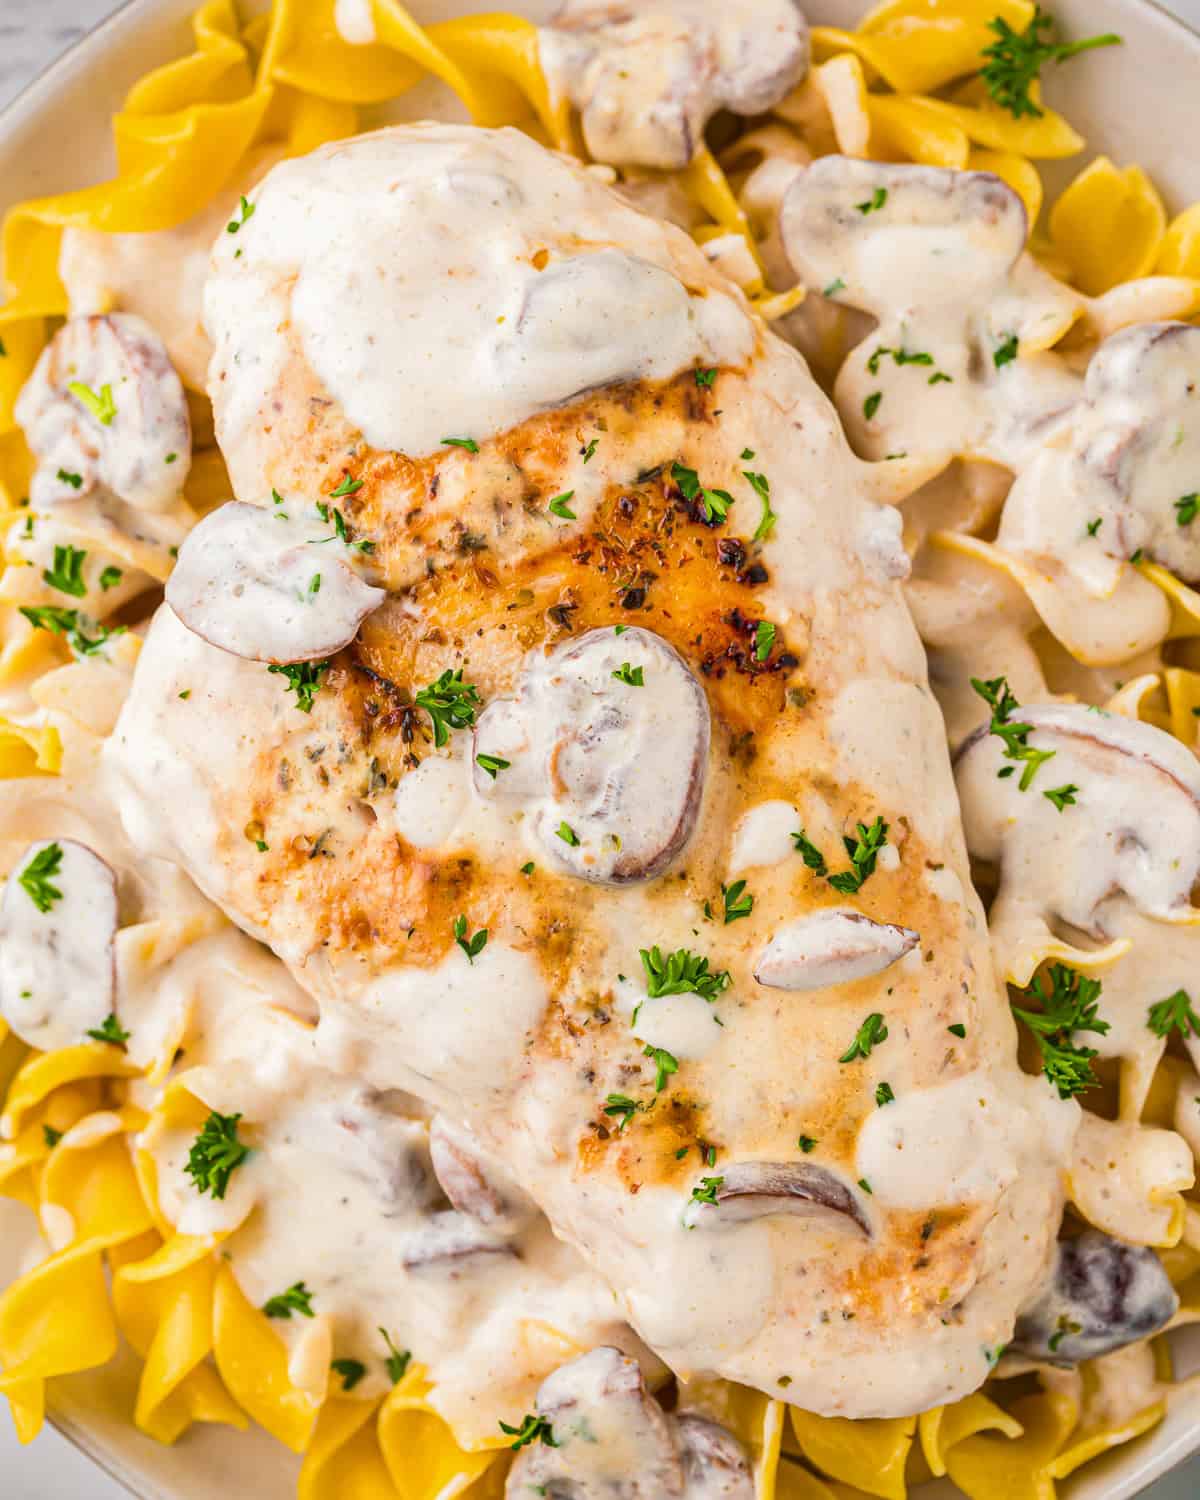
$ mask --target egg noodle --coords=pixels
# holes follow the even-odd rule
[[[216,1235],[180,1233],[159,1207],[153,1157],[136,1143],[144,1130],[199,1130],[209,1110],[168,1075],[187,1034],[185,1019],[142,1069],[121,1046],[99,1040],[39,1054],[0,1027],[0,1093],[4,1098],[0,1190],[36,1214],[51,1251],[0,1296],[0,1384],[23,1442],[43,1423],[48,1380],[108,1363],[123,1338],[144,1362],[132,1421],[150,1437],[173,1444],[195,1423],[261,1426],[299,1455],[301,1500],[429,1500],[502,1495],[510,1456],[507,1436],[468,1450],[430,1403],[427,1371],[411,1362],[387,1392],[366,1398],[300,1383],[276,1327],[244,1294]],[[130,235],[171,233],[254,179],[248,162],[302,154],[372,123],[372,113],[432,75],[450,88],[477,125],[515,124],[544,144],[583,156],[578,122],[542,76],[536,27],[520,17],[493,13],[419,27],[395,0],[371,0],[375,41],[351,45],[337,29],[333,0],[283,0],[244,26],[231,0],[210,0],[193,16],[194,51],[139,80],[113,123],[118,175],[108,183],[17,205],[3,227],[8,302],[0,311],[0,490],[10,522],[0,587],[0,683],[30,693],[34,707],[0,722],[0,774],[19,784],[0,815],[10,853],[21,845],[25,801],[52,802],[55,773],[92,753],[109,728],[139,647],[132,633],[114,639],[107,655],[70,656],[66,634],[35,628],[19,607],[45,600],[28,589],[31,456],[14,413],[17,396],[69,301],[59,270],[64,229]],[[976,75],[996,16],[1022,31],[1035,17],[1027,0],[885,0],[852,32],[818,26],[809,77],[765,118],[657,181],[692,204],[693,232],[768,318],[790,320],[814,370],[831,384],[856,339],[849,311],[771,276],[759,182],[767,162],[807,163],[826,154],[996,173],[1028,207],[1032,253],[1051,278],[1059,315],[1035,347],[1070,352],[1072,341],[1152,318],[1189,317],[1200,303],[1200,205],[1169,219],[1154,185],[1142,169],[1096,158],[1044,213],[1037,161],[1075,155],[1085,142],[1049,107],[1018,119],[992,102]],[[1045,1499],[1079,1466],[1153,1428],[1192,1383],[1174,1381],[1165,1337],[1068,1370],[1004,1361],[981,1393],[917,1417],[857,1421],[820,1417],[716,1381],[696,1395],[748,1447],[761,1500],[818,1500],[865,1495],[901,1500],[912,1486],[946,1473],[971,1500]],[[1194,748],[1200,723],[1200,596],[1153,562],[1124,568],[1121,585],[1148,597],[1131,680],[1087,662],[1095,611],[1006,545],[993,467],[964,440],[951,455],[962,481],[940,493],[936,479],[905,512],[922,632],[937,639],[939,602],[972,588],[988,601],[989,669],[1045,693],[1073,694],[1166,730]],[[1079,1216],[1134,1243],[1158,1246],[1182,1300],[1177,1323],[1200,1320],[1200,1207],[1189,1195],[1193,1166],[1163,1148],[1181,1096],[1197,1092],[1196,1070],[1152,1034],[1102,1063],[1094,1124],[1125,1185],[1112,1197],[1104,1167],[1080,1165],[1069,1194]],[[148,587],[168,576],[176,538],[229,492],[197,376],[189,393],[197,448],[172,529],[132,539],[118,529],[59,528],[57,542],[83,537]],[[122,965],[144,978],[225,925],[215,909],[194,901],[183,917],[162,916],[118,934]],[[1045,959],[1065,959],[1088,971],[1119,969],[1129,943],[1086,954],[1039,930],[1013,939],[1009,978],[1024,984]],[[87,596],[93,617],[108,620],[129,595]]]

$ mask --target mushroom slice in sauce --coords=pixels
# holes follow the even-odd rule
[[[387,593],[363,581],[353,565],[354,551],[314,509],[307,518],[296,515],[297,502],[263,507],[232,501],[209,514],[188,534],[166,588],[166,600],[188,629],[216,647],[246,659],[271,663],[292,663],[325,659],[353,641],[363,620],[383,603]]]
[[[135,315],[115,313],[67,320],[44,351],[16,403],[16,418],[40,464],[31,484],[30,499],[35,506],[70,500],[101,485],[138,510],[164,511],[179,495],[191,461],[191,428],[184,389],[154,328]]]
[[[872,1233],[869,1220],[857,1197],[836,1174],[812,1163],[747,1162],[727,1167],[714,1192],[715,1202],[690,1201],[684,1213],[684,1223],[689,1228],[725,1227],[779,1214],[837,1215],[868,1236]]]
[[[1083,393],[1065,440],[1043,451],[1034,464],[1019,476],[1006,505],[998,543],[1010,551],[1060,559],[1096,597],[1108,597],[1116,586],[1121,563],[1142,551],[1192,584],[1200,580],[1200,330],[1182,322],[1140,324],[1112,335],[1098,349],[1087,368]]]
[[[0,1013],[20,1039],[44,1052],[81,1043],[113,1013],[115,994],[114,942],[118,923],[117,879],[111,867],[90,848],[71,839],[33,843],[21,854],[0,898]]]
[[[1150,1337],[1168,1323],[1179,1308],[1178,1297],[1156,1253],[1145,1247],[1129,1245],[1091,1228],[1077,1238],[1059,1243],[1050,1282],[1036,1301],[1020,1313],[1009,1349],[1033,1359],[1070,1366]]]
[[[756,980],[764,986],[792,991],[816,990],[879,974],[917,946],[919,933],[897,925],[877,922],[852,909],[837,908],[814,913],[789,924],[774,936],[759,957],[754,971]]]
[[[429,1143],[434,1172],[438,1182],[453,1207],[495,1233],[506,1236],[517,1232],[534,1211],[522,1192],[483,1157],[482,1149],[470,1131],[438,1114],[430,1124]]]
[[[965,742],[955,762],[968,847],[975,858],[1001,865],[1002,888],[990,920],[994,935],[1003,928],[1006,911],[1054,916],[1098,938],[1115,936],[1105,926],[1105,903],[1124,893],[1144,915],[1165,919],[1186,914],[1191,889],[1200,875],[1200,763],[1181,742],[1150,724],[1073,705],[1058,704],[1016,709],[1019,722],[1031,726],[1027,746],[1054,756],[1040,764],[1024,792],[1019,785],[1026,766],[1004,758],[1000,740],[983,728]],[[1073,801],[1059,809],[1045,792],[1070,786]]]
[[[684,1500],[684,1468],[668,1419],[646,1390],[639,1365],[616,1349],[605,1345],[562,1366],[542,1383],[535,1402],[537,1412],[551,1424],[554,1446],[538,1442],[522,1450],[509,1474],[505,1493],[509,1500],[521,1500],[538,1493],[560,1500]]]
[[[584,137],[594,159],[613,164],[682,169],[703,143],[704,126],[722,106],[746,116],[764,113],[804,76],[809,60],[808,27],[794,0],[734,0],[719,7],[700,0],[566,0],[539,34],[539,54],[553,94],[568,98],[581,112]]]
[[[755,1490],[751,1466],[745,1449],[739,1440],[725,1428],[697,1413],[684,1411],[674,1417],[672,1425],[681,1451],[685,1483],[684,1500],[754,1500]]]
[[[333,1138],[340,1163],[347,1172],[371,1184],[385,1208],[384,1218],[431,1210],[438,1198],[436,1181],[430,1167],[428,1134],[423,1123],[387,1107],[388,1095],[374,1095],[364,1091],[360,1096],[339,1104],[331,1122],[341,1134],[331,1136],[324,1119],[318,1121],[320,1138],[326,1142]]]
[[[420,1228],[404,1236],[400,1250],[401,1262],[407,1270],[435,1269],[448,1271],[455,1275],[469,1273],[469,1263],[477,1257],[513,1254],[512,1249],[507,1243],[468,1215],[452,1210],[432,1213]]]
[[[509,767],[493,778],[475,762],[475,785],[479,795],[527,807],[540,844],[562,870],[589,881],[616,884],[649,879],[661,873],[685,845],[694,827],[702,796],[710,741],[710,714],[706,694],[683,659],[666,641],[651,632],[635,627],[618,634],[610,629],[593,630],[543,656],[534,652],[526,659],[517,698],[496,700],[479,716],[474,753],[509,761]]]

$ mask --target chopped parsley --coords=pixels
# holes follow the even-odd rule
[[[1200,510],[1200,492],[1193,492],[1182,497],[1173,504],[1176,514],[1177,524],[1181,527],[1190,525]]]
[[[1156,1035],[1165,1039],[1174,1031],[1178,1031],[1185,1038],[1190,1034],[1194,1037],[1200,1037],[1200,1019],[1193,1007],[1188,993],[1181,988],[1167,998],[1151,1006],[1148,1011],[1147,1026]]]
[[[881,210],[887,202],[888,196],[888,190],[884,187],[877,187],[872,194],[871,198],[855,206],[860,213],[864,215]]]
[[[1077,1334],[1082,1331],[1082,1325],[1071,1320],[1068,1315],[1062,1314],[1057,1321],[1056,1330],[1048,1341],[1048,1348],[1051,1353],[1057,1352],[1060,1345],[1067,1336]]]
[[[711,1003],[733,983],[728,970],[710,972],[708,959],[681,947],[664,957],[657,945],[648,950],[640,949],[640,956],[645,973],[648,997],[653,998],[695,992]]]
[[[690,1202],[701,1204],[719,1205],[717,1195],[725,1180],[723,1176],[706,1176],[701,1178],[701,1184],[693,1187]]]
[[[515,1439],[510,1446],[514,1451],[539,1441],[550,1447],[560,1447],[559,1443],[554,1439],[552,1424],[545,1418],[539,1415],[527,1414],[522,1420],[519,1426],[511,1426],[500,1420],[499,1425],[502,1432]]]
[[[1080,788],[1076,784],[1068,783],[1060,787],[1043,791],[1043,796],[1053,804],[1061,814],[1067,806],[1076,805],[1076,795]]]
[[[110,630],[98,624],[87,624],[86,629],[94,629],[97,633],[93,636],[85,635],[85,622],[87,618],[78,611],[57,606],[19,606],[19,612],[37,629],[45,629],[56,635],[63,635],[78,656],[97,654],[113,638],[126,632],[123,626]]]
[[[597,449],[599,439],[593,437],[584,448],[581,449],[583,463],[587,464],[594,455]]]
[[[1069,43],[1049,41],[1055,30],[1054,19],[1035,5],[1035,12],[1027,28],[1021,32],[1015,31],[1006,19],[998,16],[986,23],[998,39],[982,51],[987,61],[980,74],[989,95],[996,104],[1017,119],[1027,116],[1041,118],[1044,112],[1031,95],[1031,87],[1039,78],[1042,67],[1050,61],[1060,64],[1082,52],[1121,43],[1122,38],[1112,32]]]
[[[646,1045],[643,1055],[651,1058],[656,1070],[655,1087],[656,1093],[661,1093],[666,1086],[668,1076],[678,1073],[678,1061],[670,1052],[662,1048]]]
[[[343,478],[337,487],[329,493],[332,499],[347,497],[356,493],[363,488],[364,481],[360,479],[353,479],[348,471],[343,471]]]
[[[724,906],[724,921],[725,925],[751,914],[754,903],[754,896],[746,891],[746,881],[742,879],[728,885],[722,884],[721,888]]]
[[[623,1133],[635,1114],[644,1107],[626,1095],[611,1093],[607,1096],[603,1113],[619,1121],[617,1128],[618,1134]]]
[[[571,520],[577,519],[576,514],[570,509],[569,502],[573,497],[575,491],[571,490],[558,495],[552,498],[548,505],[549,512],[560,518]]]
[[[245,195],[241,195],[238,208],[235,212],[235,217],[228,222],[226,228],[227,233],[233,235],[238,233],[241,229],[253,216],[256,210],[256,205],[250,202]]]
[[[42,1127],[43,1140],[48,1149],[52,1149],[61,1141],[63,1133],[44,1123]]]
[[[67,390],[79,400],[102,426],[111,426],[117,411],[111,384],[102,385],[98,395],[87,385],[79,381],[70,381]]]
[[[846,285],[845,279],[839,276],[825,287],[822,292],[822,297],[831,298],[839,292],[845,289]]]
[[[875,871],[878,855],[887,842],[888,824],[877,816],[869,827],[860,822],[856,826],[856,836],[843,836],[843,843],[851,861],[852,869],[828,876],[828,883],[835,889],[844,894],[855,894]]]
[[[644,686],[644,670],[642,666],[633,667],[629,662],[625,662],[617,669],[611,673],[612,678],[622,682],[627,685],[640,687]]]
[[[349,1392],[365,1378],[367,1372],[366,1367],[362,1362],[349,1358],[340,1358],[332,1361],[331,1370],[341,1378],[343,1392]]]
[[[769,657],[775,643],[777,629],[774,623],[765,620],[758,622],[755,633],[755,645],[754,650],[755,660],[760,663],[765,662]]]
[[[527,876],[531,875],[534,872],[535,866],[533,861],[530,861],[520,867],[520,873]]]
[[[867,1178],[859,1178],[857,1184],[861,1189],[869,1195],[873,1195],[873,1191]]]
[[[1012,714],[1021,707],[1009,688],[1005,677],[988,680],[970,678],[972,688],[992,709],[989,731],[1003,742],[1005,758],[1024,765],[1019,784],[1021,792],[1028,789],[1041,765],[1055,756],[1056,751],[1041,751],[1028,745],[1028,737],[1033,728],[1031,724],[1012,720]],[[1014,767],[998,772],[1001,778],[1011,775]]]
[[[878,1107],[882,1107],[892,1102],[895,1102],[895,1095],[889,1083],[885,1082],[880,1083],[877,1087],[875,1094],[875,1100]]]
[[[82,577],[83,564],[87,556],[87,551],[68,545],[55,545],[52,569],[43,569],[42,579],[49,586],[77,598],[84,598],[88,589]]]
[[[827,874],[827,866],[824,855],[807,836],[803,829],[791,834],[797,852],[801,854],[806,866],[821,878]]]
[[[1074,1034],[1083,1030],[1105,1035],[1111,1027],[1097,1015],[1101,982],[1087,977],[1063,964],[1052,964],[1046,976],[1040,975],[1020,994],[1039,1003],[1040,1010],[1030,1010],[1013,1005],[1013,1013],[1031,1032],[1042,1056],[1043,1071],[1062,1099],[1071,1098],[1099,1084],[1091,1065],[1097,1050],[1075,1044]]]
[[[580,843],[579,837],[566,821],[562,821],[556,831],[556,836],[567,844],[572,847],[578,847]]]
[[[716,368],[706,370],[698,369],[694,370],[694,376],[696,385],[701,388],[711,388],[713,385],[718,372]]]
[[[123,577],[123,570],[115,566],[105,566],[100,575],[99,581],[102,591],[106,592],[120,583]]]
[[[388,1352],[384,1362],[389,1377],[395,1385],[404,1377],[412,1358],[411,1351],[397,1349],[388,1333],[383,1327],[379,1327],[378,1331],[385,1341]]]
[[[335,540],[352,549],[367,554],[373,553],[375,549],[374,541],[366,539],[351,542],[345,516],[338,508],[329,506],[324,502],[316,502],[316,510],[321,520],[332,523],[334,527],[334,535],[316,540],[310,545],[322,545]],[[331,498],[354,491],[345,491],[340,488],[331,493]],[[280,517],[286,519],[285,512],[274,512]],[[281,501],[276,497],[276,505]]]
[[[963,1040],[966,1035],[966,1026],[962,1023],[952,1023],[947,1028],[948,1032]]]
[[[888,1028],[881,1013],[871,1013],[859,1028],[852,1043],[845,1053],[840,1056],[839,1062],[845,1064],[860,1058],[866,1058],[870,1056],[874,1047],[883,1043],[888,1037]]]
[[[330,663],[326,661],[268,665],[268,673],[282,676],[286,679],[287,690],[296,693],[296,707],[307,714],[312,712],[316,694],[320,689],[324,675],[328,670]]]
[[[251,1154],[250,1148],[238,1140],[238,1128],[242,1114],[224,1115],[212,1110],[190,1149],[185,1171],[192,1178],[196,1190],[201,1193],[211,1193],[215,1200],[223,1200],[232,1174]]]
[[[99,1042],[111,1044],[123,1048],[131,1034],[120,1025],[114,1013],[110,1013],[99,1028],[89,1029],[86,1033],[89,1037]]]
[[[878,410],[882,400],[882,392],[876,391],[867,396],[863,404],[863,413],[865,418],[869,421],[874,418]]]
[[[511,762],[505,759],[485,753],[476,754],[476,763],[495,781],[499,771],[510,768]]]
[[[1015,333],[1011,333],[1005,337],[993,352],[993,360],[995,368],[999,369],[1017,359],[1019,347],[1019,336]]]
[[[56,902],[62,899],[62,891],[50,882],[60,874],[63,857],[62,847],[56,841],[39,850],[21,872],[17,880],[40,913],[48,913]]]
[[[300,1281],[294,1284],[283,1293],[270,1297],[263,1306],[263,1311],[268,1318],[290,1320],[294,1312],[311,1319],[315,1316],[311,1304],[313,1294],[307,1289],[304,1282]]]
[[[468,924],[465,915],[460,915],[455,919],[452,930],[455,942],[464,953],[471,964],[487,944],[489,933],[487,928],[479,929],[473,936],[468,936]]]
[[[763,540],[770,535],[777,521],[777,516],[773,511],[770,500],[770,485],[766,476],[758,472],[743,470],[743,476],[750,484],[760,499],[762,507],[761,517],[752,538],[755,541]],[[748,455],[754,457],[750,449],[743,453],[743,459]]]
[[[477,454],[480,450],[477,442],[471,438],[453,437],[444,437],[441,441],[443,445],[461,448],[473,454]]]
[[[447,669],[435,681],[419,691],[415,696],[415,704],[428,713],[433,727],[435,746],[442,747],[449,741],[450,731],[474,726],[476,709],[482,701],[475,685],[464,682],[460,668],[456,670]]]
[[[927,352],[911,352],[902,348],[898,349],[880,345],[873,352],[867,362],[867,368],[872,375],[878,374],[881,360],[886,357],[891,357],[897,366],[911,365],[934,366],[933,356]]]
[[[800,1151],[804,1154],[810,1154],[815,1148],[818,1143],[816,1139],[803,1133],[797,1140],[797,1145]]]
[[[83,478],[81,474],[63,469],[59,467],[56,476],[59,482],[64,483],[77,491],[81,489],[83,482]]]
[[[728,491],[721,489],[708,489],[701,486],[697,471],[674,461],[670,474],[686,500],[693,502],[699,498],[705,521],[711,524],[725,522],[729,509],[734,503],[734,498]]]

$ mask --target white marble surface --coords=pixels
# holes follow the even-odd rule
[[[111,0],[0,0],[0,108],[76,39],[119,6]],[[0,1500],[128,1500],[124,1489],[106,1477],[53,1431],[47,1430],[30,1449],[20,1449],[5,1415],[0,1412]],[[1200,1493],[1200,1463],[1200,1459],[1147,1492],[1147,1500],[1196,1500]],[[1200,0],[1175,0],[1166,7],[1200,27]]]

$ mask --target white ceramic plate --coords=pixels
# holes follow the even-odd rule
[[[1091,155],[1103,150],[1121,164],[1135,160],[1150,170],[1173,210],[1200,199],[1200,154],[1196,145],[1200,38],[1147,0],[1055,0],[1053,11],[1069,36],[1116,30],[1130,45],[1091,53],[1085,62],[1049,74],[1049,97],[1089,139]],[[198,0],[132,0],[46,72],[0,117],[0,213],[15,201],[84,185],[112,174],[109,120],[129,86],[146,71],[191,49],[189,17]],[[199,1427],[174,1448],[163,1448],[129,1426],[139,1368],[129,1354],[104,1369],[55,1381],[49,1396],[51,1418],[85,1453],[144,1500],[211,1500],[219,1494],[274,1500],[293,1500],[298,1461],[265,1433]],[[1150,1435],[1093,1464],[1063,1488],[1068,1500],[1127,1500],[1200,1449],[1200,1395],[1198,1391]],[[0,1199],[0,1286],[9,1281],[35,1249],[30,1217],[21,1207]],[[411,91],[388,118],[463,118],[462,108],[443,86],[428,82]],[[849,27],[869,8],[863,0],[804,0],[810,20]],[[457,0],[409,0],[416,19],[427,22],[503,5]],[[1177,1375],[1200,1369],[1200,1327],[1175,1338]],[[509,7],[540,21],[554,7],[553,0],[509,0]],[[1080,168],[1082,157],[1047,172],[1051,192]],[[942,1483],[922,1489],[919,1500],[940,1500],[952,1492]]]

